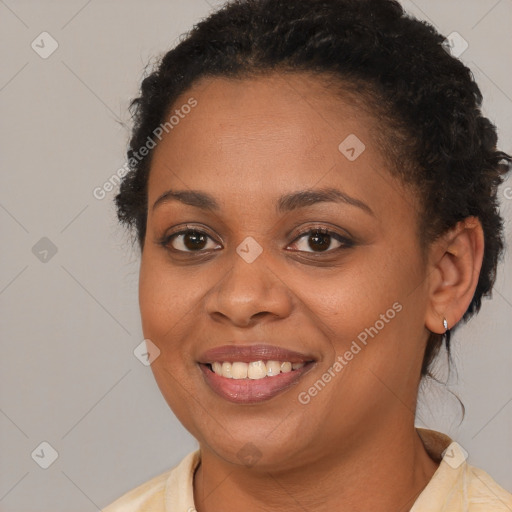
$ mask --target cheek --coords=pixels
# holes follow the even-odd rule
[[[295,292],[301,301],[320,321],[320,328],[323,324],[333,337],[338,333],[341,340],[354,337],[364,328],[372,325],[398,301],[402,302],[404,285],[410,278],[410,272],[394,262],[395,256],[388,260],[381,249],[365,248],[346,264],[326,274],[320,274],[317,269],[300,273],[294,280],[300,287],[295,286]],[[393,315],[393,309],[389,316]]]
[[[174,269],[162,262],[160,257],[149,251],[142,256],[139,280],[139,302],[143,332],[145,337],[153,340],[163,350],[173,342],[173,338],[179,338],[182,331],[186,330],[186,325],[191,323],[197,315],[195,308],[199,300],[200,290],[196,283],[196,278],[188,274],[185,284],[182,269]]]
[[[151,366],[157,385],[168,404],[183,424],[190,430],[191,402],[190,397],[195,395],[190,380],[191,372],[196,370],[194,361],[190,357],[190,349],[186,341],[197,314],[194,308],[198,300],[198,287],[194,281],[188,278],[186,287],[183,281],[183,272],[179,269],[173,269],[165,262],[161,261],[161,256],[149,250],[142,255],[139,279],[139,301],[144,339],[149,339],[157,345],[161,353],[154,361]],[[195,415],[200,416],[198,411]]]
[[[367,373],[360,370],[372,369],[381,376],[398,374],[407,366],[416,365],[421,353],[421,346],[410,342],[411,339],[417,339],[423,328],[422,305],[422,287],[416,287],[423,279],[420,259],[414,251],[400,251],[391,247],[387,250],[381,246],[377,248],[367,248],[359,254],[357,264],[347,266],[331,276],[319,280],[313,275],[303,276],[298,280],[304,293],[302,300],[316,316],[318,328],[323,332],[325,341],[330,345],[326,365],[332,365],[338,356],[343,356],[347,363],[347,369],[353,382],[359,382]],[[397,353],[403,356],[396,358]]]

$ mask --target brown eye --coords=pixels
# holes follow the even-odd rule
[[[172,234],[165,239],[165,246],[171,246],[173,250],[184,252],[199,252],[205,250],[214,249],[220,247],[209,235],[204,232],[197,230],[191,230],[187,230]],[[209,242],[211,246],[208,246]]]
[[[315,228],[317,229],[312,229],[301,234],[295,241],[293,245],[297,246],[299,251],[308,252],[317,252],[315,253],[329,252],[342,247],[349,247],[353,245],[351,241],[335,232],[322,228]],[[333,242],[338,245],[332,247]],[[304,242],[300,242],[303,238]]]

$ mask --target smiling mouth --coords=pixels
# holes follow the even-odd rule
[[[215,374],[225,378],[237,380],[245,379],[258,380],[268,377],[272,378],[278,375],[298,370],[306,365],[308,362],[295,362],[271,360],[268,361],[258,360],[257,361],[245,362],[241,361],[229,362],[230,361],[207,363],[206,365]]]
[[[212,348],[201,355],[197,363],[202,373],[205,383],[215,394],[232,403],[249,404],[268,400],[282,393],[292,386],[297,384],[299,380],[315,366],[316,360],[312,354],[308,355],[270,344],[249,344],[237,339],[230,344]]]
[[[232,362],[198,363],[205,381],[210,389],[217,395],[231,403],[240,404],[254,404],[267,401],[283,393],[291,387],[297,385],[304,375],[314,367],[316,361],[309,361],[293,363],[287,361],[283,362],[273,360],[267,361],[260,360],[248,362],[242,362],[236,361]],[[227,374],[232,376],[224,376],[224,370]]]

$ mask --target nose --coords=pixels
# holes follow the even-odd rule
[[[230,268],[215,285],[206,298],[206,310],[213,320],[219,322],[228,322],[240,327],[247,327],[257,322],[270,321],[289,316],[292,309],[292,294],[290,289],[280,277],[277,270],[271,268],[264,252],[250,263],[233,250],[233,256],[229,262]]]

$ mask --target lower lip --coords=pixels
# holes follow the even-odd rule
[[[203,364],[199,365],[207,382],[211,389],[223,398],[234,403],[246,404],[262,402],[268,400],[285,391],[292,386],[306,373],[313,367],[313,361],[305,364],[302,368],[270,377],[265,377],[261,379],[234,379],[223,377],[215,373],[207,366]]]

